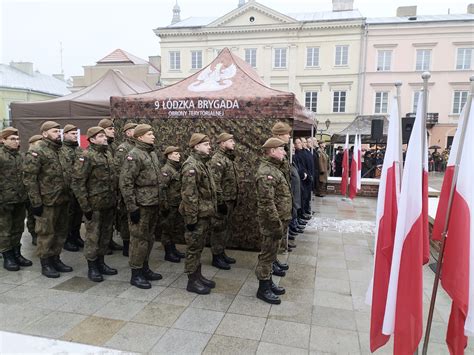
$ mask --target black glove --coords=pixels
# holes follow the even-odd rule
[[[138,209],[130,213],[130,219],[133,224],[135,224],[139,223],[140,219],[140,210]]]
[[[169,209],[163,209],[161,210],[161,214],[163,217],[167,217],[169,215],[170,211]]]
[[[88,212],[84,212],[84,217],[85,215],[86,219],[90,221],[91,219],[92,221],[93,211],[86,211]]]
[[[195,230],[197,225],[197,223],[192,223],[194,224],[186,224],[186,226],[187,230],[191,232]]]
[[[324,172],[320,172],[320,175],[324,175],[325,173]]]
[[[43,213],[43,205],[40,205],[36,207],[31,207],[32,211],[34,216],[41,217]]]
[[[224,203],[217,205],[217,210],[219,214],[226,215],[228,211],[227,205]]]

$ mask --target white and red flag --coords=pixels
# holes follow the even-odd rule
[[[464,349],[467,345],[467,336],[474,336],[474,196],[474,169],[472,161],[474,154],[474,108],[471,102],[469,117],[461,113],[457,131],[454,139],[449,158],[447,170],[445,174],[435,221],[433,229],[433,239],[437,240],[441,239],[446,217],[449,195],[453,178],[456,159],[459,150],[462,150],[449,220],[443,260],[441,284],[452,300],[452,304],[446,339],[450,353],[454,355],[464,354]],[[462,124],[467,124],[463,147],[460,146],[460,137]]]
[[[361,190],[361,151],[360,136],[356,134],[354,139],[353,154],[351,165],[350,183],[349,190],[349,196],[352,200],[356,196],[357,192]]]
[[[349,144],[349,136],[347,133],[345,143],[343,154],[342,169],[341,190],[341,195],[346,195],[347,190],[347,186],[349,178],[349,152],[348,148]]]
[[[361,142],[361,136],[359,133],[358,138],[358,145],[357,149],[358,157],[358,164],[357,183],[357,190],[360,191],[361,189],[362,168],[361,155],[362,154],[361,149],[362,151]]]
[[[394,99],[390,116],[387,137],[387,145],[382,170],[378,193],[376,217],[374,265],[373,277],[367,293],[366,301],[371,307],[370,346],[371,352],[373,352],[388,342],[390,336],[382,333],[382,327],[384,318],[394,242],[397,217],[399,192],[400,192],[400,171],[399,166],[402,162],[402,158],[400,154],[400,126],[397,101]]]
[[[423,330],[423,264],[428,262],[429,258],[428,222],[427,149],[426,131],[422,114],[423,93],[419,99],[416,117],[407,152],[399,201],[395,235],[385,311],[382,329],[382,333],[386,335],[394,334],[394,354],[413,354],[416,350],[421,339]]]

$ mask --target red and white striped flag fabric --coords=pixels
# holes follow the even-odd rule
[[[421,93],[415,121],[408,147],[405,164],[399,201],[395,235],[385,311],[382,329],[382,333],[386,335],[394,334],[394,354],[413,354],[416,350],[421,339],[423,330],[423,264],[428,261],[429,252],[428,248],[427,187],[427,160],[428,162],[426,139],[424,148],[422,142],[422,133],[426,138],[426,129],[423,125],[422,110],[422,95]]]
[[[382,333],[382,327],[384,318],[392,257],[396,223],[397,219],[398,202],[400,187],[400,171],[399,166],[402,160],[400,154],[400,126],[397,102],[395,98],[392,103],[387,136],[387,144],[379,186],[376,216],[374,268],[372,281],[367,292],[366,301],[371,307],[370,348],[372,353],[373,352],[388,342],[390,336]]]
[[[472,158],[474,154],[474,107],[472,103],[468,118],[462,112],[449,157],[448,166],[443,183],[432,237],[439,240],[444,227],[450,190],[454,172],[455,161],[459,150],[462,150],[459,166],[458,176],[455,187],[446,238],[442,272],[441,284],[452,300],[452,304],[446,340],[450,353],[454,355],[464,354],[464,350],[467,345],[467,336],[474,336],[474,196],[474,168],[472,162]],[[463,122],[467,122],[464,143],[460,148],[460,133]]]
[[[349,186],[349,198],[354,199],[358,190],[358,182],[359,176],[358,178],[359,173],[358,168],[359,170],[359,163],[360,155],[358,151],[358,135],[356,134],[354,138],[353,155],[353,157],[351,163],[350,185]]]
[[[357,142],[358,142],[357,150],[358,156],[358,165],[357,184],[357,191],[360,191],[361,189],[361,180],[362,176],[361,174],[362,170],[361,155],[361,136],[359,133]]]
[[[348,148],[349,142],[349,136],[347,133],[345,143],[343,154],[342,169],[341,190],[341,195],[346,195],[347,191],[347,187],[349,176],[349,152]]]

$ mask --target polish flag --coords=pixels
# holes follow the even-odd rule
[[[474,191],[473,183],[474,173],[472,158],[474,152],[474,106],[472,102],[468,118],[466,114],[461,113],[457,131],[454,139],[442,188],[433,233],[433,238],[439,240],[444,227],[451,184],[453,179],[455,162],[458,151],[462,150],[449,220],[443,260],[441,284],[452,300],[452,304],[446,339],[446,341],[451,355],[464,354],[464,349],[467,345],[467,336],[474,336],[474,261],[472,257],[474,253]],[[460,148],[460,137],[463,123],[466,131],[463,146]]]
[[[359,162],[360,156],[358,152],[358,135],[356,134],[354,138],[353,155],[351,166],[350,182],[349,189],[349,196],[352,200],[355,197],[358,190],[358,174]]]
[[[357,183],[357,191],[360,191],[361,189],[361,173],[362,169],[361,156],[361,136],[359,133],[358,138],[358,145],[357,149],[358,157],[358,164]]]
[[[423,125],[422,112],[422,93],[419,100],[416,117],[407,152],[399,201],[395,235],[385,311],[382,329],[382,333],[386,335],[394,334],[394,354],[413,354],[416,350],[421,339],[423,330],[423,264],[428,262],[429,252],[428,246],[427,189],[427,164],[428,160],[426,138],[424,148],[422,142],[422,134],[426,137],[426,129]]]
[[[343,154],[342,169],[341,190],[341,195],[346,195],[347,189],[347,185],[349,177],[349,153],[348,149],[349,141],[349,136],[347,133],[345,143]]]

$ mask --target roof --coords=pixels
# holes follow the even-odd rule
[[[13,89],[33,91],[58,96],[68,95],[70,92],[67,88],[67,83],[48,75],[42,74],[40,72],[36,71],[31,75],[9,65],[4,64],[0,64],[0,87]]]
[[[474,21],[474,14],[445,14],[443,15],[418,15],[403,17],[389,17],[371,18],[367,18],[366,22],[369,24],[380,24],[403,23],[411,23],[434,22],[462,21]],[[410,18],[415,18],[414,20],[410,20]]]
[[[98,61],[97,60],[97,64],[107,64],[126,63],[138,65],[150,65],[149,73],[159,73],[159,70],[147,61],[136,56],[121,49],[117,49],[112,52],[103,58]]]
[[[388,120],[386,116],[380,115],[359,115],[354,119],[352,123],[348,125],[345,129],[335,134],[331,138],[331,143],[344,143],[345,141],[346,134],[348,134],[351,143],[353,143],[355,134],[360,134],[362,139],[362,143],[375,143],[375,142],[371,137],[371,126],[372,120],[380,119],[384,119],[383,134],[383,139],[377,142],[378,143],[385,143],[388,130]]]

